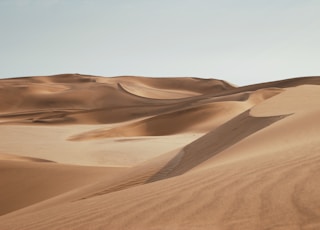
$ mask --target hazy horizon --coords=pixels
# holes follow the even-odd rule
[[[237,85],[243,85],[295,77],[320,75],[319,55],[320,25],[320,2],[313,0],[302,1],[282,0],[258,1],[248,0],[240,1],[178,0],[151,1],[139,0],[134,1],[96,0],[0,0],[0,26],[2,33],[0,45],[1,52],[0,57],[1,64],[0,78],[77,73],[104,76],[132,75],[156,77],[185,76],[222,79]]]

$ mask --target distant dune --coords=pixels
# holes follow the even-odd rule
[[[65,229],[178,230],[214,229],[221,230],[277,230],[320,229],[320,108],[320,77],[305,77],[238,87],[222,80],[193,78],[153,78],[129,76],[113,77],[103,77],[75,74],[65,74],[50,76],[26,77],[0,80],[0,230]]]

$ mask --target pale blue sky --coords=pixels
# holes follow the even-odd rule
[[[0,78],[37,75],[48,75],[62,73],[79,73],[108,76],[123,75],[212,77],[226,80],[239,85],[300,76],[320,75],[320,0],[147,0],[0,0]]]

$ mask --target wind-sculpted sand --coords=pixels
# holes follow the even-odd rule
[[[0,80],[0,229],[8,230],[21,229],[63,229],[186,230],[192,229],[243,230],[277,230],[320,229],[320,108],[320,77],[305,77],[238,87],[221,80],[192,78],[152,78],[128,76],[110,78],[76,74],[18,78]]]

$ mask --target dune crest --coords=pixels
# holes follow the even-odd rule
[[[318,179],[320,170],[319,108],[320,94],[320,77],[305,77],[238,87],[221,80],[192,78],[151,78],[132,76],[123,76],[111,78],[76,74],[64,74],[51,76],[29,77],[0,80],[0,104],[0,128],[1,132],[0,153],[0,229],[108,229],[127,230],[174,229],[178,230],[193,229],[197,230],[218,229],[256,230],[261,229],[275,230],[320,229],[320,183]]]

